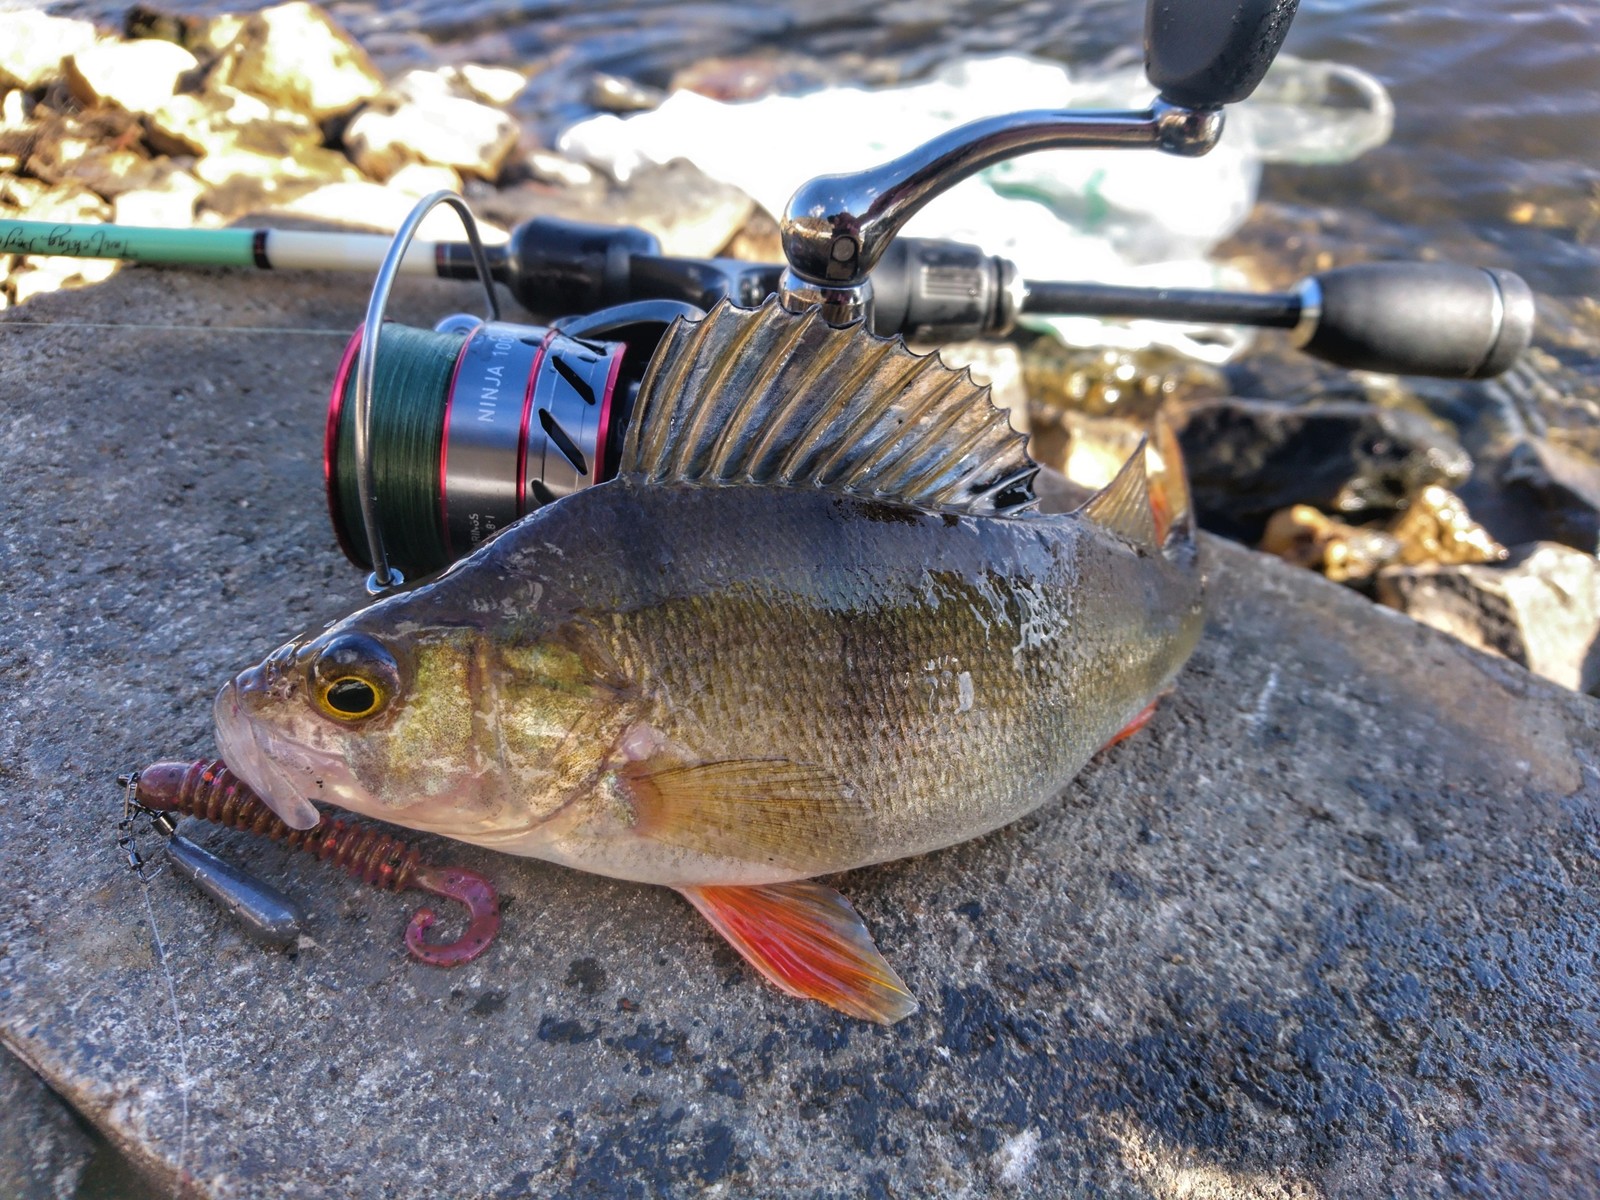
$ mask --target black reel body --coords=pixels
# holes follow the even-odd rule
[[[655,339],[632,355],[627,344],[568,335],[557,328],[454,316],[429,331],[385,322],[372,381],[368,447],[375,499],[391,562],[410,579],[433,574],[537,507],[614,475],[634,391]],[[346,349],[332,388],[326,424],[324,469],[330,515],[340,546],[355,564],[372,567],[362,530],[355,447],[355,365],[363,334],[358,329]]]

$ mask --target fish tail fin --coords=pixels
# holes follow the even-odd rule
[[[836,890],[811,880],[760,886],[709,886],[677,888],[744,959],[781,990],[796,997],[819,1000],[852,1016],[888,1025],[917,1010],[917,1002],[877,949],[868,931],[847,900]]]

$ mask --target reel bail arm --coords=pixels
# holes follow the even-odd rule
[[[869,276],[897,233],[929,200],[977,171],[1021,154],[1049,148],[1147,148],[1187,156],[1203,155],[1215,145],[1223,129],[1222,105],[1243,99],[1255,89],[1281,45],[1299,0],[1148,0],[1146,15],[1146,72],[1162,94],[1148,110],[1093,112],[1042,110],[988,118],[959,127],[884,165],[852,174],[819,177],[803,185],[790,200],[780,225],[787,266],[778,284],[781,301],[794,312],[819,304],[825,320],[839,327],[870,319],[873,294]]]

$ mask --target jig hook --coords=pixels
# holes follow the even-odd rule
[[[431,907],[417,909],[408,925],[404,939],[411,955],[424,964],[444,968],[462,965],[477,957],[491,943],[500,926],[498,899],[494,887],[482,876],[462,868],[423,865],[417,850],[381,831],[325,816],[310,830],[292,830],[219,760],[198,762],[160,762],[135,773],[128,784],[131,806],[153,813],[191,816],[279,841],[334,863],[368,884],[391,892],[412,888],[462,903],[470,915],[466,932],[453,943],[430,943],[423,936],[438,920]]]

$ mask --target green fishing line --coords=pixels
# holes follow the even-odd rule
[[[447,397],[464,333],[431,331],[387,322],[383,328],[373,381],[369,439],[376,511],[389,562],[411,581],[438,570],[448,562],[442,527],[440,468]],[[355,370],[346,379],[339,420],[336,471],[342,521],[350,548],[370,567],[361,515],[355,459]]]

